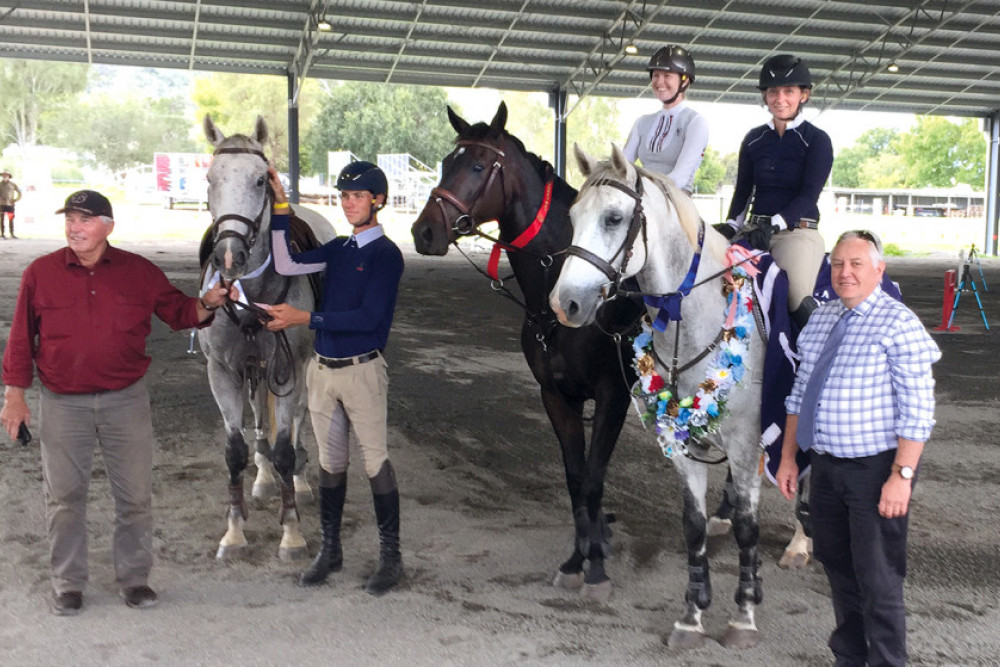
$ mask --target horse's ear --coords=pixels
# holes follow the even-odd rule
[[[574,154],[581,172],[586,179],[591,174],[596,166],[596,160],[586,153],[582,147],[578,143],[574,142]]]
[[[219,130],[212,120],[209,114],[206,114],[203,123],[203,127],[205,135],[210,144],[217,146],[225,139],[225,135]]]
[[[497,111],[490,125],[491,129],[497,132],[504,131],[507,120],[507,116],[508,114],[506,105],[504,101],[501,101]]]
[[[262,116],[258,115],[255,123],[254,134],[253,138],[258,142],[262,144],[266,142],[268,135],[268,130],[266,122]]]
[[[449,106],[447,106],[447,112],[449,120],[452,126],[460,136],[464,134],[467,129],[471,126],[463,119]]]
[[[634,165],[631,164],[617,144],[612,143],[612,152],[611,159],[612,165],[617,172],[630,178],[631,178],[631,169],[634,169]]]

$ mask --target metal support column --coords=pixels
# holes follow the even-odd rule
[[[299,161],[299,127],[298,104],[296,97],[296,75],[292,70],[287,73],[288,87],[288,153],[290,190],[287,194],[290,203],[299,204],[299,178],[300,174]]]
[[[554,111],[554,168],[557,175],[565,180],[566,174],[566,156],[567,152],[566,143],[566,125],[567,95],[566,90],[557,89],[549,93],[549,105]]]
[[[998,193],[1000,193],[1000,110],[994,110],[991,115],[984,119],[984,124],[987,136],[987,163],[985,189],[985,201],[984,212],[986,225],[984,243],[984,254],[997,256],[998,252],[997,244],[998,234],[998,216],[1000,216],[1000,202],[998,202]]]

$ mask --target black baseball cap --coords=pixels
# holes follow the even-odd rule
[[[63,207],[54,213],[61,214],[71,210],[79,211],[92,216],[105,216],[113,219],[112,207],[109,201],[104,195],[92,190],[80,190],[69,195],[66,200]]]

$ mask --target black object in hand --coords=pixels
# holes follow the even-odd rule
[[[17,441],[23,446],[27,446],[30,442],[32,440],[32,436],[26,424],[27,423],[22,422],[19,427]]]
[[[765,251],[769,250],[771,239],[777,228],[767,223],[765,223],[755,228],[750,230],[746,233],[746,237],[752,248],[759,250]]]

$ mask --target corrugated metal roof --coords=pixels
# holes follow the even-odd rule
[[[289,71],[309,77],[519,90],[566,91],[572,95],[641,96],[649,81],[644,65],[657,47],[674,42],[689,48],[697,62],[698,75],[689,97],[704,101],[755,103],[760,99],[754,85],[761,62],[773,53],[792,52],[806,59],[817,83],[812,102],[819,107],[983,116],[1000,107],[1000,0],[481,0],[20,0],[0,6],[0,56],[5,57],[285,75]],[[316,26],[323,17],[332,23],[333,30],[321,33]],[[639,48],[636,56],[624,52],[629,43]],[[898,64],[899,73],[887,72],[889,62]]]

